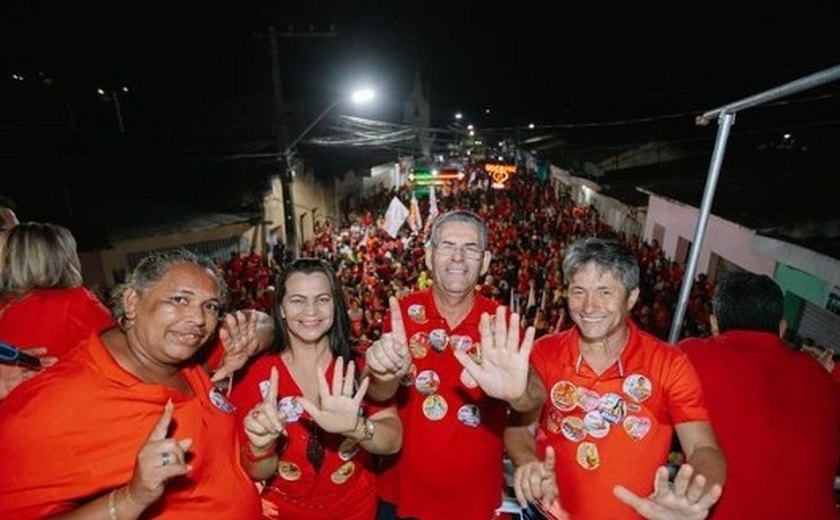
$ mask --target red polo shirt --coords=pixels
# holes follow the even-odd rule
[[[409,294],[400,303],[415,370],[397,393],[398,408],[404,429],[403,447],[400,453],[387,459],[385,472],[380,478],[380,497],[396,505],[398,516],[416,518],[420,520],[437,520],[446,518],[489,519],[500,505],[503,488],[503,434],[507,410],[506,402],[485,396],[451,352],[453,348],[461,348],[474,353],[479,347],[478,323],[483,312],[493,314],[499,304],[476,293],[474,307],[459,325],[451,329],[435,305],[431,290]],[[390,327],[390,316],[385,319],[386,326]]]
[[[546,386],[548,397],[541,414],[540,425],[557,454],[556,472],[562,507],[576,520],[596,520],[618,518],[639,518],[634,510],[613,496],[614,485],[621,484],[641,496],[648,496],[653,490],[655,470],[666,463],[675,424],[709,420],[696,374],[684,353],[639,330],[629,319],[630,336],[628,342],[617,363],[597,376],[580,355],[578,327],[542,337],[537,342],[531,357],[531,364]]]
[[[702,383],[719,443],[727,459],[727,479],[723,494],[711,516],[716,520],[754,518],[836,519],[834,480],[838,462],[838,441],[840,410],[834,385],[827,371],[806,353],[798,352],[787,346],[775,334],[753,331],[729,331],[708,339],[686,339],[679,344],[695,366]]]

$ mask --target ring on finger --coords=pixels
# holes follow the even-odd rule
[[[173,457],[172,453],[168,452],[164,452],[160,454],[161,461],[161,465],[165,467],[171,465],[173,462]]]

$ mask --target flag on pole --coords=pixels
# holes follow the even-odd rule
[[[416,196],[412,192],[412,197],[410,203],[410,212],[408,218],[408,223],[413,232],[416,232],[422,229],[422,217],[420,213],[419,206]]]
[[[385,221],[383,227],[388,234],[393,238],[396,238],[397,234],[409,215],[409,211],[401,201],[395,195],[391,201],[385,215]]]
[[[439,213],[436,200],[436,193],[435,186],[431,184],[429,195],[429,210],[428,215],[427,222],[431,222]]]

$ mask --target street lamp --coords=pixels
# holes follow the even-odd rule
[[[375,93],[372,89],[364,88],[353,92],[348,99],[341,98],[330,104],[286,146],[282,153],[284,164],[283,172],[281,177],[283,194],[284,218],[284,225],[287,247],[294,248],[302,245],[302,229],[299,243],[295,236],[297,232],[296,228],[295,209],[292,186],[293,174],[293,159],[296,145],[303,139],[330,113],[338,106],[349,101],[354,104],[358,105],[367,103],[375,97]]]

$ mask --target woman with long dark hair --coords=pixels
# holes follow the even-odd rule
[[[351,347],[348,314],[341,286],[332,268],[325,261],[304,257],[293,262],[279,275],[276,285],[275,323],[278,341],[274,352],[257,360],[234,386],[232,401],[238,408],[249,443],[244,456],[246,469],[255,480],[265,481],[263,492],[263,512],[266,517],[288,520],[345,519],[370,520],[376,516],[376,478],[373,472],[371,455],[395,453],[401,448],[402,426],[394,407],[373,407],[362,402],[368,383],[367,378],[357,382],[357,356]]]

